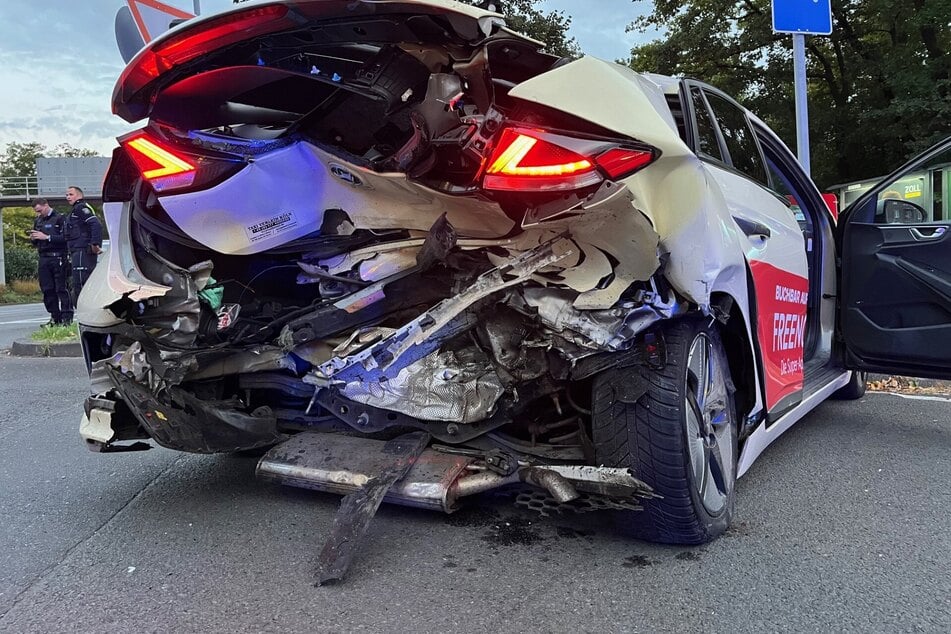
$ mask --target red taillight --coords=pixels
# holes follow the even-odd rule
[[[654,161],[655,155],[651,150],[626,148],[604,141],[571,138],[539,130],[509,128],[502,131],[498,142],[488,161],[483,180],[483,187],[488,190],[509,191],[533,191],[544,192],[573,190],[597,184],[605,180],[602,172],[612,179],[622,178]]]
[[[510,176],[527,176],[532,177],[568,175],[592,170],[593,164],[583,156],[549,142],[537,139],[522,133],[507,129],[503,131],[498,150],[487,171],[488,174],[502,174]]]
[[[541,134],[533,135],[531,131],[507,128],[503,133],[489,161],[483,181],[483,187],[489,190],[512,191],[560,191],[577,189],[601,182],[602,178],[589,159],[573,151],[541,138]]]
[[[162,146],[145,134],[138,134],[121,141],[129,156],[137,166],[143,178],[149,182],[157,192],[173,189],[188,187],[194,183],[197,173],[197,168],[194,161],[166,147]]]
[[[187,160],[162,147],[143,135],[126,141],[126,147],[131,150],[130,156],[140,169],[144,178],[151,180],[168,176],[178,175],[195,171],[195,166]]]
[[[199,22],[173,35],[140,52],[123,72],[117,84],[113,102],[113,110],[119,114],[118,105],[129,101],[137,93],[159,76],[177,66],[204,54],[236,43],[249,38],[278,31],[287,26],[288,7],[282,4],[247,9]],[[130,121],[135,120],[123,114]]]
[[[616,180],[627,176],[651,163],[655,157],[653,151],[618,147],[606,151],[595,158],[599,167],[607,173],[609,177]]]
[[[239,157],[208,150],[190,152],[180,149],[173,144],[160,140],[144,129],[119,138],[120,144],[141,174],[157,193],[166,193],[187,188],[192,190],[211,186],[220,182],[245,166],[246,162]]]
[[[221,16],[199,25],[195,29],[191,29],[158,44],[153,50],[154,54],[163,59],[170,66],[178,65],[207,52],[224,47],[249,37],[265,34],[283,27],[282,19],[288,13],[288,7],[284,5],[272,5]]]

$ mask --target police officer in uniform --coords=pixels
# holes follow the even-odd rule
[[[40,287],[42,291],[44,304],[51,317],[51,324],[70,324],[73,318],[73,305],[70,297],[68,283],[69,269],[65,231],[65,217],[52,209],[45,198],[38,198],[33,201],[33,208],[36,215],[30,236],[32,243],[37,249],[39,258],[38,273]]]
[[[66,200],[72,204],[72,209],[66,220],[66,236],[72,273],[72,298],[75,305],[82,288],[89,277],[97,262],[98,256],[102,251],[102,225],[89,204],[85,202],[81,188],[74,186],[67,187]]]

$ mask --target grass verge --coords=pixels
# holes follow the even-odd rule
[[[36,342],[45,343],[57,343],[78,341],[78,327],[75,322],[69,325],[58,325],[44,326],[31,334],[31,339]]]
[[[0,285],[0,304],[11,304],[36,303],[42,301],[42,295],[37,280],[14,280],[8,285]]]

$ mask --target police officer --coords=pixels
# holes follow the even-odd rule
[[[51,324],[70,324],[73,318],[73,305],[70,297],[68,285],[69,268],[65,232],[65,217],[52,209],[45,198],[38,198],[33,201],[33,208],[35,213],[34,226],[30,233],[31,242],[37,249],[39,258],[38,273],[39,281],[45,307],[51,317]]]
[[[98,256],[102,251],[102,229],[101,224],[90,205],[85,202],[82,189],[75,186],[67,187],[66,200],[73,205],[71,211],[66,220],[66,236],[72,273],[72,302],[76,304],[80,291],[90,275],[97,262]]]

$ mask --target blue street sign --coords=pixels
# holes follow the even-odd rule
[[[831,0],[772,0],[772,28],[775,33],[784,33],[822,35],[831,35],[832,29]]]

